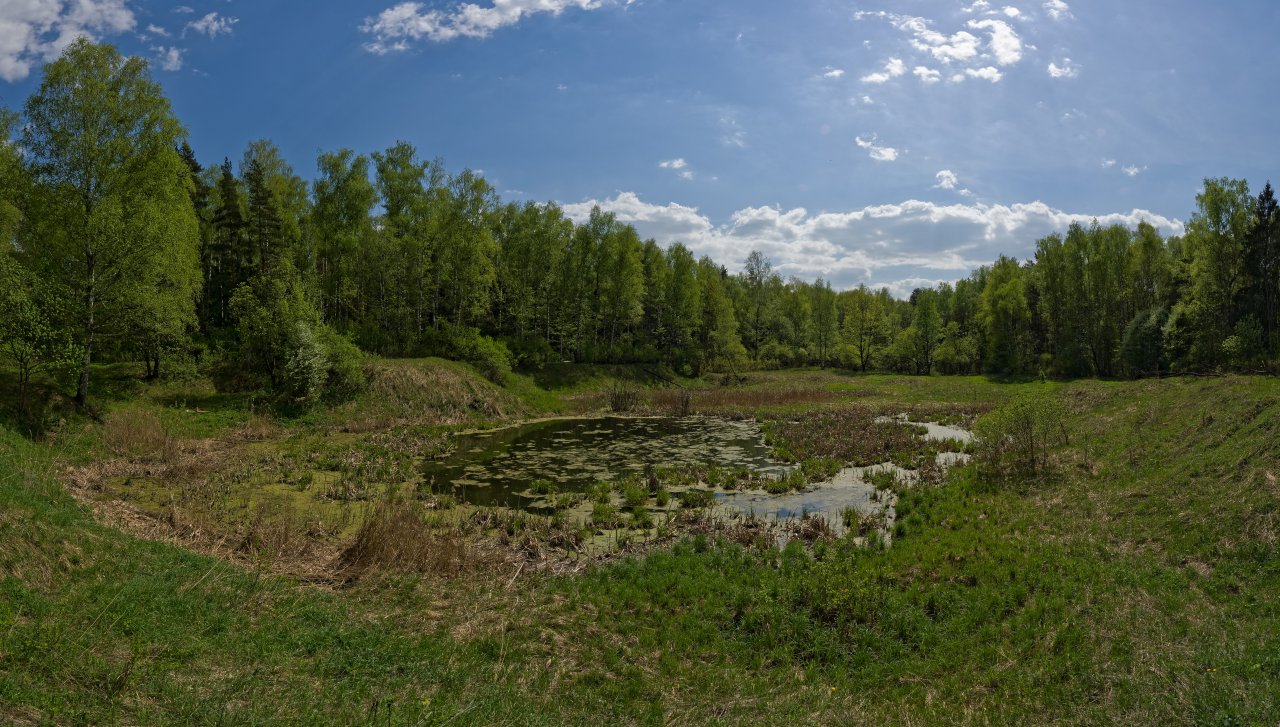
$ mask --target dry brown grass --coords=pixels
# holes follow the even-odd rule
[[[149,409],[125,408],[112,411],[105,418],[102,429],[103,441],[108,451],[116,456],[135,462],[168,462],[174,454],[175,440],[158,413]]]
[[[428,522],[428,512],[419,502],[395,497],[385,497],[376,502],[362,523],[352,543],[343,550],[337,564],[348,579],[354,579],[371,570],[407,572],[431,575],[455,576],[481,561],[460,528],[436,525]]]
[[[427,361],[383,362],[369,368],[367,390],[358,400],[339,408],[334,414],[344,432],[367,432],[408,424],[462,424],[478,419],[505,419],[527,415],[532,412],[518,398],[476,375],[469,375],[451,365]]]
[[[818,404],[850,399],[853,395],[847,391],[839,393],[821,389],[799,387],[762,389],[723,387],[722,388],[689,390],[679,389],[665,389],[653,391],[648,397],[648,408],[654,413],[682,415],[693,412],[727,414],[741,413],[746,416],[759,408],[803,404]]]

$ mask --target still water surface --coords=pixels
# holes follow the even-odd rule
[[[656,468],[696,464],[749,469],[756,473],[777,476],[787,473],[789,467],[771,458],[758,423],[702,417],[670,418],[604,417],[589,419],[554,420],[459,437],[452,455],[424,464],[424,476],[437,492],[456,492],[464,501],[481,506],[525,507],[531,502],[526,490],[537,480],[551,481],[560,492],[582,491],[598,481],[612,481],[631,473],[643,473],[648,464]]]

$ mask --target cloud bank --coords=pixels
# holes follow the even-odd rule
[[[1065,212],[1038,201],[1008,205],[970,204],[940,204],[918,200],[866,207],[852,211],[811,213],[803,208],[784,210],[768,207],[748,207],[733,213],[727,223],[718,225],[696,208],[673,203],[662,205],[648,203],[632,192],[620,192],[614,198],[563,205],[566,215],[577,221],[586,220],[593,206],[615,213],[620,221],[635,225],[642,237],[652,237],[663,245],[682,241],[698,256],[707,255],[735,271],[752,250],[761,250],[782,274],[811,279],[822,276],[842,290],[863,283],[888,287],[897,294],[908,294],[918,280],[935,282],[963,278],[976,267],[993,262],[1001,253],[1025,260],[1032,253],[1036,239],[1065,230],[1072,223],[1134,226],[1147,221],[1166,235],[1182,234],[1184,223],[1143,210],[1097,215]],[[938,181],[950,181],[944,174]]]
[[[26,79],[35,65],[54,59],[77,38],[84,36],[95,39],[132,30],[136,24],[135,16],[124,0],[75,0],[69,3],[62,0],[0,0],[0,79],[14,83]]]
[[[460,37],[473,38],[487,38],[498,29],[516,24],[528,16],[543,13],[558,15],[566,9],[594,10],[604,6],[604,0],[492,0],[492,5],[484,6],[474,3],[465,3],[446,10],[427,8],[422,2],[403,2],[383,11],[376,16],[367,18],[360,28],[374,39],[364,45],[368,51],[379,55],[406,51],[415,41],[446,42]]]

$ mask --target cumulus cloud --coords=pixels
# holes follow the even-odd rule
[[[1074,78],[1078,76],[1079,72],[1079,68],[1072,63],[1070,58],[1064,58],[1062,66],[1060,66],[1055,62],[1050,62],[1047,67],[1047,71],[1050,77],[1055,78]]]
[[[859,148],[868,150],[870,158],[876,161],[896,161],[900,152],[895,148],[883,146],[878,143],[877,135],[873,134],[870,137],[865,139],[861,136],[856,137],[855,142]]]
[[[833,79],[838,79],[844,76],[846,72],[842,69],[828,67],[822,74],[824,78]]]
[[[958,178],[956,174],[950,170],[941,170],[935,175],[938,182],[936,187],[949,190],[955,189],[958,183]]]
[[[1101,163],[1104,168],[1114,168],[1117,164],[1117,160],[1113,159],[1104,159]]]
[[[1072,17],[1068,3],[1063,0],[1047,0],[1043,6],[1046,12],[1055,20],[1060,20]]]
[[[901,59],[895,58],[890,58],[885,64],[882,71],[873,73],[866,75],[861,78],[862,82],[872,84],[882,84],[892,79],[903,75],[906,71],[905,63]]]
[[[1009,24],[1000,20],[989,19],[980,21],[969,21],[968,26],[976,30],[987,30],[990,35],[989,46],[999,65],[1012,65],[1020,61],[1022,57],[1022,46],[1021,39]]]
[[[935,59],[943,63],[950,63],[954,61],[964,62],[975,58],[979,53],[980,39],[967,31],[960,31],[951,35],[940,33],[932,28],[932,21],[923,17],[899,15],[882,11],[871,12],[861,11],[855,14],[855,18],[860,20],[867,17],[877,17],[889,21],[892,26],[912,36],[911,44],[916,50],[930,53]]]
[[[184,60],[183,55],[185,50],[174,47],[170,47],[161,46],[151,48],[156,54],[156,63],[163,70],[173,72],[181,70],[183,66]]]
[[[154,24],[149,24],[146,29],[147,32],[154,35],[162,37],[169,37],[169,32],[162,27]]]
[[[973,68],[965,69],[963,73],[958,73],[952,76],[951,81],[958,83],[970,78],[985,80],[996,83],[1003,79],[1003,73],[995,67],[988,66],[981,68]]]
[[[136,24],[135,16],[124,0],[79,0],[69,3],[58,0],[0,0],[0,79],[13,82],[25,79],[35,65],[55,58],[78,37],[98,38],[133,30]]]
[[[1128,177],[1135,177],[1147,170],[1147,166],[1139,167],[1131,165],[1123,168],[1122,170]]]
[[[915,66],[912,72],[926,85],[940,82],[944,76],[956,84],[969,79],[980,79],[996,83],[1003,79],[1005,72],[999,69],[1014,66],[1023,60],[1027,47],[1011,23],[1001,17],[1020,20],[1024,13],[1009,5],[999,11],[993,10],[988,2],[976,2],[963,10],[968,13],[977,13],[988,17],[968,20],[963,30],[948,34],[935,30],[933,19],[897,14],[884,11],[860,11],[854,14],[856,19],[880,18],[909,36],[907,42],[916,53],[928,54],[933,63]],[[864,81],[882,83],[893,77],[887,70],[864,77]],[[941,63],[942,70],[930,68],[935,63]]]
[[[518,23],[528,16],[541,13],[559,14],[567,9],[595,10],[603,6],[605,0],[492,0],[492,5],[484,6],[474,3],[465,3],[446,10],[427,8],[422,2],[402,2],[364,21],[360,30],[374,38],[364,46],[369,52],[383,54],[405,51],[414,41],[446,42],[460,37],[487,38],[498,29]]]
[[[215,38],[219,35],[230,34],[234,25],[239,22],[239,18],[223,16],[216,12],[211,12],[199,19],[188,23],[185,28],[207,35],[211,38]]]
[[[843,289],[865,282],[879,285],[910,279],[955,280],[1004,253],[1021,259],[1032,254],[1036,240],[1051,233],[1064,231],[1072,223],[1135,226],[1146,220],[1166,235],[1183,233],[1183,223],[1144,210],[1100,215],[1069,213],[1040,202],[1007,205],[967,204],[941,205],[912,199],[898,204],[870,206],[851,211],[811,213],[803,208],[785,210],[769,207],[748,207],[733,213],[725,224],[716,224],[696,208],[677,204],[657,205],[646,202],[634,193],[624,192],[611,199],[586,201],[563,206],[569,218],[585,221],[594,205],[616,214],[621,222],[634,224],[641,235],[667,245],[682,241],[698,255],[707,255],[735,270],[752,250],[759,250],[771,259],[782,274],[813,278],[821,275]]]
[[[941,79],[941,72],[931,69],[925,66],[918,66],[913,69],[913,74],[920,78],[921,82],[927,85],[938,83]]]
[[[987,66],[983,68],[966,70],[966,75],[970,77],[986,80],[995,83],[999,81],[1003,78],[1003,74],[996,68]]]

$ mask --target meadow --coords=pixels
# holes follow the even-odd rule
[[[1137,381],[1008,382],[978,377],[905,377],[810,369],[663,383],[635,367],[557,366],[492,385],[462,363],[377,361],[368,391],[352,402],[291,419],[270,416],[248,398],[219,394],[201,380],[144,384],[130,367],[105,367],[96,375],[98,417],[80,417],[68,403],[50,403],[44,439],[25,438],[11,424],[0,429],[0,721],[17,724],[778,724],[1275,724],[1280,716],[1280,381],[1236,375]],[[485,514],[416,487],[414,461],[446,450],[457,433],[533,419],[606,410],[615,391],[633,391],[635,411],[756,418],[780,452],[820,475],[839,465],[925,458],[935,453],[874,419],[908,412],[917,421],[972,422],[979,432],[1008,431],[1029,401],[1054,425],[1028,464],[997,452],[913,486],[898,485],[892,545],[819,533],[780,546],[755,532],[698,518],[699,507],[679,508],[683,525],[662,536],[624,520],[621,528],[651,533],[607,554],[574,547],[575,528],[549,517]]]

